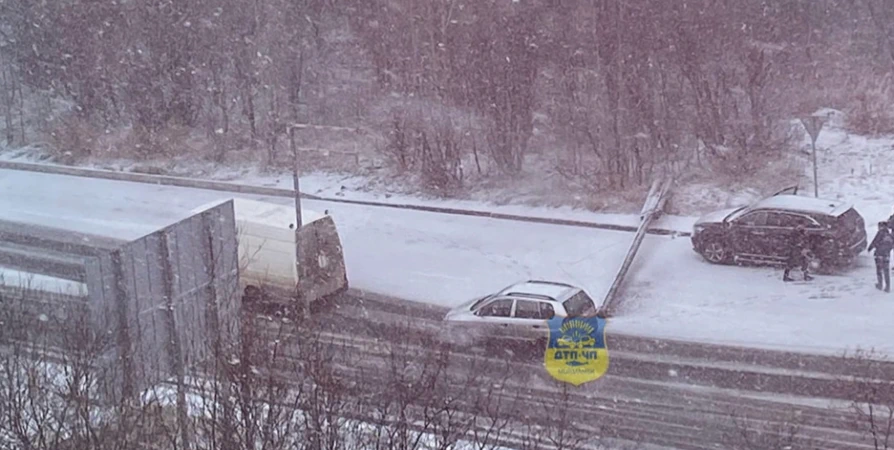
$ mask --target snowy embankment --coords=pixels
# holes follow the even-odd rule
[[[823,276],[808,284],[783,284],[780,269],[715,266],[705,262],[693,252],[688,238],[648,236],[621,292],[625,299],[619,315],[611,320],[609,332],[831,354],[860,347],[894,353],[894,329],[887,323],[894,314],[894,295],[874,290],[874,271],[870,257],[864,253],[855,269],[841,276]],[[580,283],[598,300],[604,295],[633,237],[632,233],[448,215],[307,200],[309,209],[328,210],[335,219],[342,235],[350,282],[352,287],[449,307],[527,277]],[[66,228],[130,239],[144,235],[143,229],[162,227],[185,216],[192,208],[233,194],[190,189],[0,170],[0,210],[3,218],[41,224],[57,224],[62,216]],[[892,139],[872,139],[850,135],[834,122],[821,132],[818,143],[820,196],[854,202],[872,233],[874,222],[888,216],[894,203],[894,160],[891,156]],[[342,180],[318,181],[308,176],[304,186],[317,195],[337,195]],[[514,213],[560,214],[549,209],[504,206]],[[372,198],[382,201],[382,195],[345,193],[344,198]],[[812,195],[812,179],[805,178],[801,195]],[[565,211],[590,220],[612,216]],[[256,184],[287,183],[282,179],[254,180]],[[413,199],[390,197],[390,202],[405,203]],[[495,210],[496,206],[477,204],[481,210]],[[286,203],[288,199],[279,198],[268,201]],[[688,224],[695,218],[681,218]]]
[[[550,207],[513,204],[495,204],[478,201],[424,198],[408,195],[377,192],[364,188],[370,181],[360,176],[350,176],[328,173],[315,172],[301,176],[301,192],[325,198],[353,201],[372,202],[393,205],[404,205],[440,208],[545,219],[557,219],[635,228],[639,225],[639,214],[603,213],[568,207]],[[237,184],[291,190],[293,186],[291,174],[278,174],[260,173],[255,167],[241,170],[218,170],[200,178]],[[691,232],[695,217],[671,215],[664,215],[655,221],[652,227],[684,233]],[[36,150],[0,151],[0,161],[50,164]],[[113,169],[124,172],[136,172],[133,164],[115,164],[110,166],[105,164],[84,164],[84,168],[107,170]],[[186,173],[175,176],[190,177]],[[203,172],[197,169],[191,172]]]

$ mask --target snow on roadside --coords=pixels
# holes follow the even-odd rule
[[[660,337],[677,335],[682,338],[721,344],[745,344],[777,350],[797,350],[815,353],[839,354],[842,349],[873,348],[883,353],[894,354],[894,336],[886,320],[894,311],[894,296],[874,289],[875,272],[871,256],[867,252],[860,256],[855,269],[838,276],[819,276],[810,284],[783,284],[780,269],[713,266],[705,264],[690,250],[664,242],[661,250],[644,246],[649,257],[638,259],[636,280],[624,290],[625,300],[624,313],[611,322],[616,331]],[[877,221],[887,219],[894,205],[894,136],[871,138],[849,134],[843,127],[843,115],[827,109],[833,118],[821,132],[817,143],[819,191],[820,197],[851,202],[863,216],[870,238],[875,232]],[[808,164],[799,195],[813,196],[812,167]],[[809,150],[811,141],[805,133],[802,149]]]
[[[499,205],[481,201],[426,198],[412,195],[373,191],[367,188],[371,180],[363,176],[321,172],[314,172],[301,176],[301,190],[312,195],[340,199],[420,206],[430,206],[542,218],[555,218],[593,222],[602,224],[635,227],[639,224],[638,214],[600,213],[569,207],[541,207],[518,204]],[[285,173],[264,173],[256,168],[237,169],[219,169],[212,171],[193,169],[180,173],[165,172],[173,176],[195,177],[258,186],[292,189],[292,175]],[[8,161],[51,164],[39,149],[28,148],[16,150],[0,152],[0,160]],[[682,232],[691,232],[696,217],[666,215],[656,221],[653,227]],[[112,161],[99,164],[83,164],[78,167],[134,172],[134,163],[129,161]]]
[[[336,417],[339,422],[339,429],[345,433],[344,449],[361,448],[384,431],[388,429],[388,425],[379,425],[361,420]],[[187,393],[187,412],[193,418],[209,417],[215,406],[214,399],[204,398],[200,394],[202,390],[213,389],[214,382],[189,377],[186,382],[192,392]],[[155,386],[145,391],[142,395],[143,402],[155,404],[166,407],[175,407],[177,395],[175,387],[169,384]],[[420,449],[437,449],[443,447],[443,439],[430,432],[422,432],[410,430],[407,437],[412,441],[418,440]],[[606,450],[622,450],[636,443],[636,448],[647,450],[665,450],[670,448],[647,444],[642,444],[614,439],[603,438],[598,441],[599,447]],[[474,450],[483,446],[493,450],[514,450],[513,448],[489,443],[481,443],[459,438],[449,447],[456,450]],[[300,430],[305,419],[303,410],[297,409],[291,419],[291,431]],[[524,434],[508,427],[501,431],[500,439],[524,439]],[[271,405],[260,399],[256,405],[260,411],[259,417],[266,415]],[[296,392],[289,392],[286,396],[290,399],[297,398],[300,394]],[[423,427],[422,422],[409,420],[411,426]],[[289,427],[290,423],[273,423],[273,427]],[[237,408],[235,412],[235,420],[239,421],[241,413]],[[301,439],[300,434],[293,434],[292,438]],[[491,440],[499,436],[488,436]],[[289,416],[280,416],[281,420]]]
[[[837,354],[846,349],[874,347],[881,352],[894,353],[894,329],[887,324],[894,311],[894,298],[871,288],[874,277],[870,258],[864,254],[857,269],[843,277],[820,277],[810,285],[783,283],[779,269],[711,265],[693,252],[690,239],[667,236],[647,236],[621,293],[625,297],[620,314],[611,319],[609,332],[760,347]],[[306,201],[307,208],[318,210],[328,208],[340,231],[351,286],[384,295],[450,307],[523,279],[536,278],[570,282],[585,287],[596,301],[602,300],[633,238],[632,233],[428,213]],[[92,220],[98,218],[123,225],[128,223],[157,229],[179,220],[204,203],[233,196],[220,192],[0,170],[0,209],[5,217],[42,225],[57,223],[59,216],[67,217],[66,229],[106,234],[123,239],[135,239],[143,235],[126,227],[98,228]],[[289,199],[276,198],[267,201],[288,204]],[[78,198],[93,199],[88,204],[71,200]],[[33,188],[23,191],[19,186],[30,183]]]
[[[840,123],[841,119],[836,119],[822,129],[817,141],[818,156],[817,162],[820,197],[853,202],[857,210],[866,218],[867,226],[874,234],[876,221],[887,219],[894,211],[894,136],[867,137],[851,134],[844,129]],[[813,195],[812,167],[808,167],[808,172],[805,176],[805,182],[802,186],[803,195]],[[806,137],[802,144],[805,151],[809,151],[810,145],[809,137]]]
[[[779,269],[717,266],[706,263],[692,251],[689,240],[648,236],[622,293],[625,300],[609,331],[716,343],[837,354],[845,349],[870,348],[894,354],[894,331],[887,322],[894,313],[894,296],[873,289],[875,277],[870,256],[863,253],[856,268],[841,276],[820,276],[811,284],[784,284]],[[451,306],[523,278],[544,278],[581,284],[598,300],[602,298],[632,238],[632,234],[454,216],[308,201],[311,209],[329,209],[341,230],[351,286],[421,302]],[[88,220],[115,221],[123,236],[128,224],[158,227],[178,218],[171,215],[230,194],[93,180],[79,180],[21,173],[5,175],[9,197],[0,199],[4,212],[38,223],[67,216],[67,226],[88,229],[97,225]],[[869,138],[850,135],[833,121],[819,136],[820,196],[854,202],[873,232],[874,222],[887,217],[894,202],[894,161],[891,138]],[[304,183],[309,192],[337,196],[343,183],[351,191],[347,180],[319,179],[310,174]],[[801,195],[812,195],[811,171],[808,166]],[[90,200],[89,204],[71,203],[60,192]],[[21,193],[20,185],[37,179],[35,188]],[[359,198],[378,199],[375,194],[345,193]],[[401,202],[408,199],[392,196],[388,200]],[[291,183],[287,177],[269,182]],[[567,210],[566,214],[595,214]]]
[[[341,175],[316,172],[301,177],[302,191],[324,197],[398,204],[430,206],[507,214],[541,218],[557,218],[636,227],[640,223],[638,214],[600,213],[569,207],[539,207],[516,204],[500,205],[470,200],[427,199],[404,194],[395,194],[370,191],[364,188],[369,181],[362,177],[350,175]],[[666,215],[658,219],[653,226],[682,232],[691,232],[696,217]],[[256,176],[238,180],[247,184],[286,188],[292,188],[291,176],[271,177]]]

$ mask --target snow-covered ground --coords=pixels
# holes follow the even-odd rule
[[[611,331],[769,347],[790,347],[814,351],[836,351],[857,346],[873,346],[888,351],[894,348],[894,330],[887,324],[894,311],[894,299],[871,288],[872,271],[866,266],[847,278],[821,278],[813,285],[784,285],[777,270],[711,266],[694,254],[687,238],[648,236],[631,272],[623,314],[611,320]],[[329,209],[341,229],[351,283],[354,287],[440,305],[451,306],[519,279],[542,278],[562,280],[584,285],[596,299],[603,296],[634,234],[606,231],[350,205],[306,201],[308,209]],[[218,192],[21,172],[0,171],[0,210],[4,218],[133,240],[188,215],[193,208],[229,195]],[[287,203],[288,199],[267,199]]]
[[[301,176],[301,191],[310,194],[326,198],[376,202],[403,205],[429,206],[541,218],[558,218],[606,224],[636,227],[639,222],[638,214],[600,213],[566,206],[561,207],[532,206],[520,204],[497,204],[467,200],[428,198],[422,198],[403,194],[369,190],[370,180],[362,176],[318,172],[314,172]],[[248,185],[289,189],[293,188],[291,174],[276,174],[264,173],[253,167],[219,170],[212,173],[203,173],[198,169],[173,176],[198,176],[202,178]],[[656,220],[654,227],[684,232],[691,231],[695,218],[684,216],[666,215]],[[36,149],[0,152],[0,160],[14,162],[45,163]],[[134,171],[134,165],[119,164],[86,164],[81,167],[106,170]]]
[[[861,347],[894,353],[894,329],[888,325],[894,311],[894,295],[877,292],[871,259],[866,253],[852,272],[842,276],[820,276],[811,284],[783,284],[779,269],[714,266],[706,263],[693,252],[687,238],[648,236],[628,278],[621,314],[611,320],[609,332],[631,333],[661,337],[830,353]],[[305,202],[307,208],[330,211],[341,230],[351,284],[356,288],[449,307],[522,278],[561,279],[585,286],[596,299],[603,297],[633,237],[631,233],[606,231],[312,201]],[[0,217],[132,239],[186,216],[196,206],[232,195],[225,193],[0,170]],[[876,221],[886,218],[894,205],[894,139],[853,136],[844,131],[836,119],[818,137],[820,196],[853,202],[865,218],[870,234]],[[320,195],[489,210],[521,214],[636,223],[636,215],[607,215],[569,210],[423,200],[351,189],[350,180],[311,175],[302,179],[304,190]],[[243,182],[290,187],[288,177],[265,177],[248,173]],[[695,217],[670,218],[664,225],[688,230]],[[812,195],[812,183],[803,184],[802,195]],[[289,203],[282,198],[268,201]]]
[[[841,127],[842,118],[836,113],[830,122],[821,132],[817,141],[819,195],[824,198],[839,199],[854,203],[857,209],[864,217],[874,232],[876,221],[887,219],[894,211],[894,136],[887,136],[872,138],[851,134]],[[813,195],[812,168],[808,168],[808,172],[810,183],[803,186],[805,195]],[[804,137],[804,148],[809,150],[809,138]]]

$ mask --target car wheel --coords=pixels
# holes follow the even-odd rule
[[[701,252],[702,256],[708,261],[715,264],[720,264],[728,262],[730,258],[729,252],[724,244],[716,240],[712,240],[705,243]]]

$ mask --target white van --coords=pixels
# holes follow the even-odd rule
[[[240,281],[246,300],[250,301],[262,299],[275,302],[284,302],[295,297],[297,287],[303,300],[313,302],[339,293],[347,289],[348,285],[342,248],[335,224],[331,216],[307,209],[302,209],[302,227],[297,231],[301,245],[302,261],[298,261],[295,226],[296,216],[294,207],[240,198],[233,198],[237,231]],[[228,200],[227,199],[202,206],[193,210],[194,214],[208,209]]]

